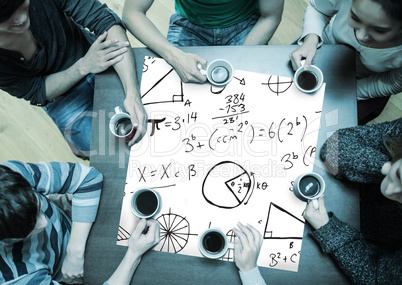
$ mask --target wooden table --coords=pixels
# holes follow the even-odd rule
[[[91,152],[91,165],[104,174],[104,185],[97,218],[92,229],[87,246],[85,262],[85,284],[102,284],[116,269],[128,248],[116,245],[118,229],[129,155],[129,150],[126,144],[113,137],[109,132],[108,123],[115,106],[123,106],[124,95],[122,86],[114,70],[109,70],[96,76]],[[317,149],[319,149],[327,137],[338,129],[357,125],[355,62],[355,56],[352,50],[344,46],[321,46],[315,57],[315,63],[324,72],[326,87]],[[150,251],[143,258],[135,274],[132,284],[241,284],[236,267],[234,263],[169,253]],[[199,54],[209,61],[218,58],[224,58],[230,61],[237,69],[261,73],[292,77],[293,73],[288,55],[296,46],[273,46],[229,47],[184,47],[183,51]],[[268,284],[348,284],[347,280],[330,257],[322,253],[317,244],[308,236],[309,226],[305,226],[304,236],[298,273],[268,268],[259,268]],[[316,158],[314,170],[323,176],[327,184],[326,199],[327,208],[336,212],[337,216],[355,227],[359,229],[359,193],[355,184],[335,180],[324,171],[321,162]],[[142,72],[144,56],[155,56],[154,53],[144,48],[134,49],[139,80]]]

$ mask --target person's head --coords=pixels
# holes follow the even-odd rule
[[[29,16],[29,8],[30,0],[0,0],[0,33],[22,33],[26,31],[29,27],[30,23]]]
[[[19,239],[20,238],[25,238],[31,234],[32,234],[35,228],[43,227],[43,219],[40,199],[37,197],[28,181],[20,174],[13,171],[7,167],[0,165],[0,240],[11,238]],[[41,225],[37,225],[38,221]]]
[[[389,199],[394,200],[402,204],[402,138],[397,139],[393,139],[386,142],[386,146],[391,158],[390,162],[385,163],[381,170],[383,175],[386,175],[381,184],[381,191],[384,196]]]
[[[348,24],[354,29],[356,37],[360,44],[375,48],[382,48],[392,46],[401,42],[402,38],[402,0],[353,0],[353,1],[348,20]]]

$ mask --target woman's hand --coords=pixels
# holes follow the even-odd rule
[[[303,212],[303,216],[311,225],[314,229],[318,229],[328,223],[329,219],[329,218],[325,205],[324,201],[324,197],[323,195],[318,198],[319,210],[315,209],[312,202],[307,203],[305,211]]]
[[[314,34],[310,34],[305,37],[303,44],[295,50],[289,55],[291,61],[292,67],[295,71],[300,67],[301,67],[301,59],[305,59],[304,65],[306,69],[311,65],[317,49],[317,45],[319,41],[319,37]]]
[[[137,257],[141,257],[144,253],[159,242],[160,238],[160,228],[159,223],[155,220],[151,220],[141,219],[138,223],[136,227],[129,240],[129,247],[128,251],[133,255]]]

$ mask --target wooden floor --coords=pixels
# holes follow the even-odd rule
[[[89,163],[75,157],[71,152],[59,131],[52,121],[41,108],[32,106],[26,101],[17,99],[0,90],[0,161],[13,159],[26,162],[53,161],[63,161]],[[301,33],[302,21],[307,0],[286,0],[284,13],[281,24],[269,44],[291,44]],[[174,11],[174,0],[156,0],[147,15],[165,36],[167,34],[169,17]],[[402,93],[392,96],[385,109],[381,115],[370,123],[379,123],[385,121],[389,121],[401,117],[402,113]],[[124,0],[102,0],[121,17]],[[135,47],[144,46],[130,35],[129,37],[131,44]]]

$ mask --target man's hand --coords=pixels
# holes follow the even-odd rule
[[[207,65],[207,61],[205,59],[198,55],[184,52],[178,49],[177,49],[175,54],[173,58],[168,58],[167,61],[175,70],[179,76],[181,80],[185,83],[204,83],[206,80],[206,76],[201,73],[196,64],[200,63],[203,69],[206,69]]]
[[[124,41],[122,42],[117,39],[110,40],[106,40],[107,32],[105,32],[98,37],[96,41],[92,44],[90,48],[84,57],[80,61],[80,71],[84,76],[88,74],[92,73],[96,74],[104,71],[111,66],[119,62],[123,59],[123,54],[127,52],[129,46],[129,42]]]
[[[136,100],[137,96],[126,96],[124,103],[125,110],[130,114],[132,124],[135,130],[134,138],[128,143],[130,147],[131,146],[140,141],[146,133],[147,129],[148,117],[147,113],[142,103]]]
[[[235,263],[239,270],[243,272],[251,270],[257,266],[257,261],[261,247],[262,243],[262,235],[255,228],[250,225],[245,226],[238,222],[239,229],[233,228],[233,230],[236,235],[234,249],[234,253]]]

